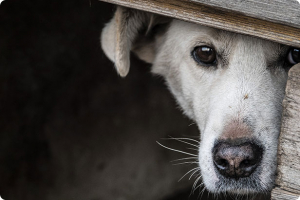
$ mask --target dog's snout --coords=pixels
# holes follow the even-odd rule
[[[228,178],[233,178],[237,179],[250,176],[254,171],[259,164],[262,158],[262,149],[258,145],[248,142],[242,144],[234,145],[224,142],[220,142],[214,147],[213,152],[213,156],[214,164],[219,173],[224,176]]]

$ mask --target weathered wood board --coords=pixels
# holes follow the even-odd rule
[[[251,17],[240,13],[213,8],[206,3],[198,3],[201,1],[191,0],[151,0],[100,0],[107,2],[146,11],[163,15],[212,27],[254,36],[292,46],[300,47],[300,34],[299,29],[285,24],[280,24],[258,18]],[[299,10],[299,16],[300,14],[300,8]]]
[[[289,76],[286,88],[286,95],[283,101],[283,109],[282,120],[281,133],[279,141],[278,160],[278,174],[276,182],[279,188],[274,189],[272,193],[272,200],[280,200],[282,199],[291,200],[300,198],[300,64],[296,64],[289,72]]]
[[[265,20],[288,25],[295,27],[300,28],[300,3],[295,0],[271,0],[273,1],[267,0],[190,0],[197,3],[203,3],[210,6],[217,8],[240,13],[249,16]]]
[[[297,195],[293,193],[288,192],[279,188],[275,188],[274,190],[273,188],[272,195],[272,200],[299,200],[299,195]]]

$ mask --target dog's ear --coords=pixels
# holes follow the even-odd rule
[[[141,59],[151,64],[154,59],[157,46],[155,41],[157,41],[159,36],[162,36],[162,34],[171,20],[172,19],[141,11],[135,10],[118,6],[114,16],[112,20],[106,25],[102,32],[101,37],[101,44],[102,48],[109,59],[115,63],[115,66],[120,76],[124,77],[128,74],[130,66],[130,51],[132,51]]]

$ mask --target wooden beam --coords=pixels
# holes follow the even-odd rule
[[[190,0],[197,3],[202,3],[216,8],[233,12],[237,12],[245,15],[264,20],[300,28],[300,3],[295,0],[284,1],[282,0],[271,0],[273,1],[267,0]]]
[[[167,0],[169,1],[161,0],[101,0],[103,1],[128,7],[146,11],[163,15],[187,21],[217,28],[235,32],[258,37],[295,47],[300,47],[300,30],[294,27],[251,17],[237,12],[231,12],[224,10],[217,9],[194,0]]]

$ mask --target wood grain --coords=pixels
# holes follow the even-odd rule
[[[221,9],[225,10],[230,11],[241,13],[248,16],[278,23],[289,25],[295,27],[300,28],[300,3],[297,2],[297,0],[290,0],[286,1],[280,0],[271,0],[273,1],[267,0],[191,0],[192,2],[201,3]]]
[[[137,9],[159,14],[179,19],[204,25],[226,30],[235,32],[254,36],[292,46],[300,47],[300,29],[290,26],[276,23],[257,18],[255,18],[236,12],[230,12],[225,10],[217,9],[194,0],[167,0],[169,1],[161,0],[101,0],[103,1]]]
[[[283,109],[281,131],[279,142],[278,157],[278,174],[276,182],[279,187],[283,190],[298,194],[300,197],[300,64],[296,64],[289,72],[289,76],[286,88],[286,93],[285,97],[283,101]]]
[[[276,188],[272,191],[271,200],[298,200],[299,197],[300,196],[286,191],[279,188]]]

